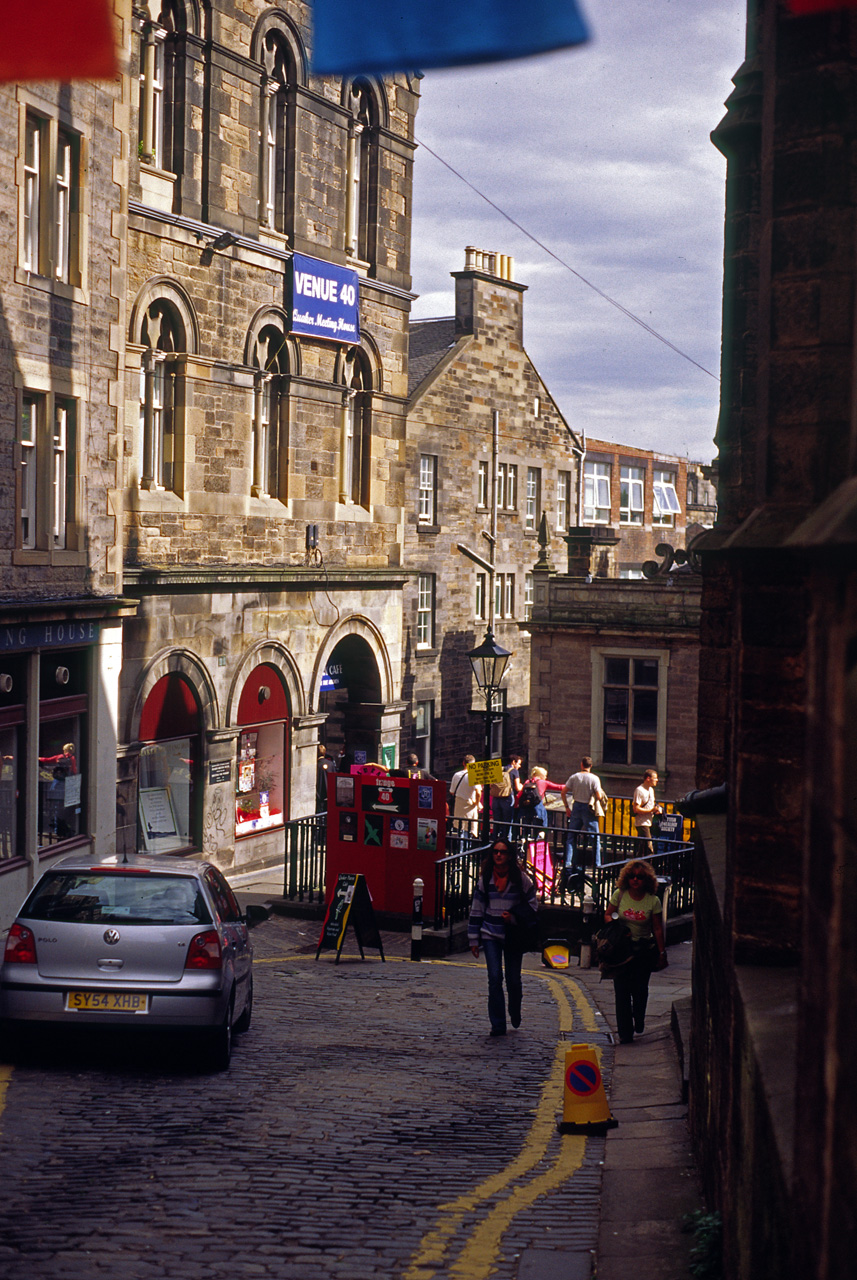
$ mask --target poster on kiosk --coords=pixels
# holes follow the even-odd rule
[[[413,881],[418,877],[424,881],[424,910],[427,916],[434,912],[435,862],[445,856],[446,784],[442,781],[373,775],[369,773],[328,774],[326,893],[328,902],[340,873],[361,873],[365,878],[375,910],[410,916],[413,908]]]

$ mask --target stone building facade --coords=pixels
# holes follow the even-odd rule
[[[60,854],[81,845],[103,855],[114,849],[117,722],[122,615],[132,603],[123,599],[121,506],[112,499],[122,482],[121,422],[125,353],[126,223],[131,83],[126,62],[112,81],[0,85],[0,217],[5,231],[0,244],[0,677],[0,925],[6,926],[30,884]],[[118,0],[113,7],[117,33],[130,41],[130,6]]]
[[[127,332],[122,485],[112,494],[125,519],[124,590],[139,606],[125,628],[120,716],[119,830],[122,847],[201,850],[226,866],[251,866],[281,854],[284,820],[315,809],[317,744],[363,752],[370,759],[399,749],[404,469],[411,181],[416,79],[322,79],[309,72],[310,5],[249,0],[200,6],[194,0],[154,0],[135,9],[131,63],[141,94],[132,124],[127,272]]]
[[[485,703],[474,682],[467,653],[482,641],[489,624],[499,644],[513,652],[495,725],[492,754],[524,749],[526,709],[530,698],[529,637],[519,626],[531,608],[533,567],[539,556],[538,533],[543,516],[554,529],[565,530],[574,510],[580,442],[563,417],[526,353],[523,340],[523,302],[526,286],[513,281],[511,258],[468,248],[464,270],[451,273],[455,281],[455,315],[448,318],[412,322],[410,334],[410,387],[405,458],[407,479],[404,539],[406,562],[411,575],[405,594],[403,698],[409,710],[408,745],[437,777],[450,778],[467,751],[482,759],[487,748]],[[483,563],[473,562],[459,548],[461,543]]]
[[[699,860],[694,963],[691,1117],[709,1200],[724,1219],[724,1274],[736,1280],[843,1280],[853,1274],[857,1227],[857,955],[853,923],[857,909],[857,825],[855,773],[857,622],[855,375],[855,189],[851,179],[857,126],[857,15],[839,11],[803,17],[773,0],[748,5],[747,54],[713,140],[727,158],[723,348],[717,524],[700,545],[703,565],[698,782],[703,787],[726,783],[726,813],[699,816],[705,855]]]

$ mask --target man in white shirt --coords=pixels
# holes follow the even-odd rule
[[[467,766],[475,762],[475,757],[471,755],[466,755],[463,760],[463,769],[454,774],[450,783],[450,792],[453,797],[453,817],[457,819],[465,819],[470,820],[470,830],[472,834],[478,834],[478,822],[480,801],[483,789],[479,785],[473,786],[469,783]]]
[[[650,855],[654,852],[651,835],[652,818],[656,815],[660,815],[663,811],[661,806],[657,804],[654,789],[657,785],[659,780],[657,771],[653,769],[647,769],[642,784],[637,787],[633,796],[632,809],[638,836],[646,840]]]
[[[600,842],[597,837],[599,829],[597,815],[591,804],[593,797],[603,805],[608,801],[598,777],[592,771],[592,758],[584,755],[580,763],[580,770],[568,778],[561,788],[561,796],[568,815],[565,870],[582,873],[585,866],[585,850],[592,842],[576,833],[591,833],[594,837],[594,865],[600,865]]]

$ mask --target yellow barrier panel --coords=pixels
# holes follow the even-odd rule
[[[557,970],[569,968],[570,959],[568,946],[564,943],[556,943],[548,942],[545,946],[543,952],[543,962],[545,966]]]
[[[563,1116],[557,1127],[561,1133],[576,1133],[601,1131],[619,1126],[609,1109],[603,1085],[598,1050],[593,1046],[582,1044],[572,1046],[565,1054],[563,1105]]]

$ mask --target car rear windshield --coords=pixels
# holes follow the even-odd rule
[[[191,925],[211,923],[211,914],[195,878],[172,875],[53,871],[45,874],[19,915],[23,918],[57,922]]]

